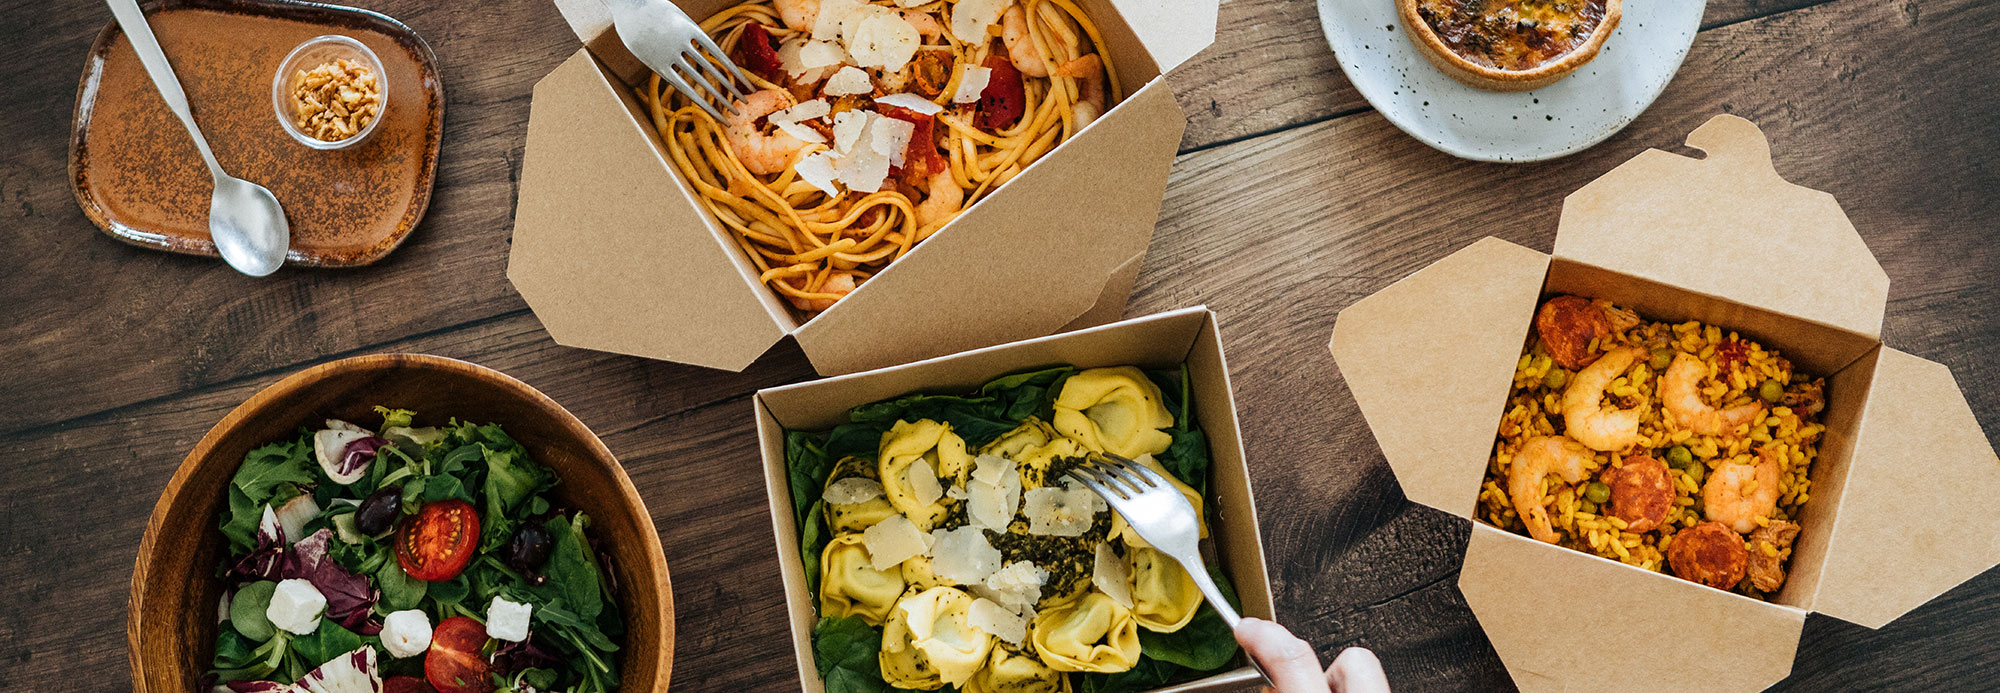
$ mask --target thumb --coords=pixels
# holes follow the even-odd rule
[[[1234,630],[1237,639],[1248,655],[1256,661],[1270,678],[1278,693],[1329,693],[1327,677],[1320,669],[1316,655],[1309,645],[1278,624],[1254,618],[1243,618]]]
[[[1385,673],[1377,657],[1368,649],[1357,647],[1350,647],[1340,653],[1326,671],[1326,679],[1333,690],[1339,693],[1390,693]]]

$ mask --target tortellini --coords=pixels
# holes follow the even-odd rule
[[[932,557],[927,555],[917,555],[907,559],[900,564],[904,581],[911,592],[918,592],[935,587],[951,585],[948,581],[936,575],[932,563]]]
[[[1077,601],[1061,607],[1041,611],[1035,618],[1031,639],[1037,652],[1048,667],[1060,671],[1099,672],[1113,673],[1129,670],[1137,663],[1141,653],[1137,624],[1131,612],[1103,593],[1093,590]]]
[[[1192,577],[1177,561],[1155,549],[1144,547],[1128,547],[1132,581],[1133,617],[1140,626],[1155,632],[1175,632],[1187,625],[1203,602],[1204,598]]]
[[[975,674],[963,688],[964,693],[1068,693],[1071,689],[1066,675],[1047,666],[1037,658],[1032,649],[1017,650],[1001,642],[994,647],[986,667]]]
[[[825,502],[824,509],[828,525],[835,534],[859,532],[897,513],[884,495],[878,495],[858,503],[843,503]],[[854,457],[846,457],[837,462],[827,481],[828,489],[844,479],[859,478],[879,481],[877,467],[872,461]]]
[[[1068,378],[1054,404],[1054,427],[1089,450],[1109,453],[1129,458],[1164,452],[1172,442],[1171,436],[1162,430],[1174,426],[1174,416],[1166,409],[1160,389],[1135,366],[1084,370]]]
[[[932,690],[947,685],[962,686],[985,665],[994,645],[994,637],[969,625],[969,612],[974,599],[964,592],[952,587],[935,587],[905,598],[898,602],[885,627],[879,661],[884,680],[892,686],[909,689]]]
[[[1031,416],[1019,426],[989,443],[979,450],[980,455],[994,455],[1019,462],[1023,460],[1025,455],[1040,449],[1058,436],[1055,430],[1046,423]]]
[[[944,489],[955,485],[962,487],[971,472],[972,457],[967,451],[963,440],[953,433],[947,424],[926,419],[916,422],[899,421],[883,434],[878,457],[878,474],[891,507],[909,517],[919,530],[929,532],[949,513],[951,506],[958,502],[943,494]],[[923,465],[932,469],[932,481],[913,480],[913,470],[920,470]],[[928,490],[918,484],[932,484],[936,485]],[[940,494],[928,499],[929,492]]]
[[[904,591],[905,583],[900,565],[881,571],[874,569],[861,534],[847,534],[836,538],[829,543],[821,557],[820,613],[823,617],[839,618],[851,615],[858,616],[871,626],[881,625]]]
[[[1079,456],[1085,452],[1077,442],[1065,437],[1057,437],[1040,447],[1023,453],[1023,457],[1017,460],[1024,490],[1060,485],[1060,480],[1048,478],[1051,467],[1057,459]]]

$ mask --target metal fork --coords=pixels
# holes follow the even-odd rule
[[[1158,472],[1135,461],[1107,453],[1094,453],[1065,475],[1100,495],[1146,543],[1180,563],[1209,602],[1233,630],[1242,618],[1223,596],[1207,572],[1199,551],[1200,522],[1196,510],[1175,486]],[[1246,652],[1246,658],[1268,686],[1275,685],[1258,662]]]
[[[740,112],[733,101],[747,98],[736,81],[750,86],[750,81],[698,24],[670,0],[604,0],[622,42],[634,56],[717,120],[725,119],[713,103],[718,101],[732,114]],[[717,62],[728,69],[727,75],[717,67]]]

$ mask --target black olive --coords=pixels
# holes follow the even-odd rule
[[[401,509],[401,490],[399,486],[390,486],[379,489],[363,500],[356,510],[354,520],[356,529],[364,535],[375,536],[390,529],[399,517]]]
[[[527,524],[516,531],[506,547],[505,563],[510,567],[520,571],[532,573],[541,567],[551,553],[554,538],[547,529],[539,525]]]

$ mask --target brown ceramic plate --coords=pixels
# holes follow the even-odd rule
[[[221,584],[213,575],[223,548],[217,520],[225,507],[225,490],[249,450],[296,435],[300,427],[333,418],[364,422],[379,416],[370,409],[376,404],[416,410],[418,425],[436,425],[450,418],[499,424],[561,479],[552,493],[558,503],[589,513],[593,536],[606,554],[627,629],[619,649],[621,691],[666,691],[673,657],[674,611],[668,571],[654,523],[619,462],[593,433],[560,405],[524,383],[493,370],[462,361],[427,355],[381,354],[339,360],[298,372],[260,391],[214,426],[185,458],[155,506],[137,556],[128,611],[128,654],[134,690],[143,693],[192,692],[213,658]]]
[[[287,0],[162,0],[147,9],[149,21],[188,96],[195,117],[226,171],[271,189],[284,208],[291,230],[290,264],[327,267],[363,266],[395,250],[424,215],[430,198],[442,135],[444,98],[435,58],[427,44],[406,26],[386,16],[366,10]],[[217,256],[206,226],[212,183],[189,137],[158,95],[126,38],[114,23],[100,34],[87,60],[76,100],[69,168],[79,206],[104,232],[131,244],[183,253]],[[365,142],[341,150],[315,151],[290,138],[277,120],[271,101],[271,85],[281,61],[302,41],[325,34],[343,34],[366,44],[382,61],[389,95],[383,121]]]

